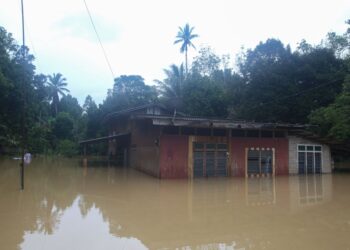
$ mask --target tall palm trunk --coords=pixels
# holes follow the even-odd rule
[[[188,61],[187,50],[187,46],[185,49],[185,60],[186,74],[186,78],[188,74]]]
[[[54,116],[56,117],[58,113],[58,106],[59,100],[58,93],[55,93],[53,97],[53,104],[52,102],[54,111]]]

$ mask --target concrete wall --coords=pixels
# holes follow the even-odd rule
[[[130,165],[131,167],[155,177],[159,177],[159,149],[155,147],[140,146],[140,147],[135,148],[131,148],[130,153]]]
[[[322,173],[330,173],[331,171],[331,155],[329,146],[324,144],[319,143],[299,137],[294,136],[290,136],[288,137],[289,141],[289,173],[292,174],[298,174],[298,150],[297,148],[298,144],[305,144],[318,145],[322,146]]]
[[[159,166],[159,147],[157,141],[159,141],[160,133],[160,127],[152,125],[151,121],[143,120],[139,120],[137,121],[133,121],[130,126],[132,133],[131,137],[130,156],[130,166],[153,176],[159,177],[160,173]]]

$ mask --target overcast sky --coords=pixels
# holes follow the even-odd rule
[[[126,74],[140,74],[147,84],[153,84],[153,79],[164,79],[163,69],[174,63],[179,65],[185,58],[179,51],[179,44],[172,45],[179,27],[187,23],[195,27],[194,33],[201,36],[193,41],[197,47],[210,46],[219,55],[230,54],[232,67],[236,55],[242,46],[249,48],[255,47],[260,41],[264,41],[268,38],[278,38],[285,44],[290,44],[293,50],[301,39],[305,39],[312,44],[318,44],[328,31],[343,33],[346,29],[345,20],[350,18],[350,0],[296,0],[292,1],[274,0],[217,0],[213,1],[189,0],[168,1],[164,0],[86,0],[110,62],[115,76]],[[66,77],[71,94],[82,104],[89,93],[98,104],[106,97],[107,89],[113,87],[113,78],[104,57],[90,22],[83,0],[24,0],[26,27],[26,43],[36,58],[37,73],[51,74],[60,72]],[[6,28],[20,43],[21,37],[20,0],[0,0],[0,25]],[[190,50],[189,59],[196,55],[196,51]]]

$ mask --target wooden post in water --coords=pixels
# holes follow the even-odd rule
[[[87,151],[86,147],[87,149],[87,144],[84,143],[84,147],[83,152],[84,150],[83,155],[83,165],[85,171],[87,167]]]
[[[26,104],[25,87],[25,83],[23,79],[22,84],[22,105],[21,130],[22,136],[21,149],[21,153],[20,174],[20,189],[24,191],[24,158],[26,142],[26,138],[25,117],[25,108]],[[22,25],[22,43],[23,63],[25,62],[25,58],[26,54],[25,49],[25,36],[24,15],[24,11],[23,0],[21,0],[21,5]]]
[[[87,165],[88,167],[87,154],[86,156],[87,152],[87,144],[84,143],[83,146],[84,144],[83,152],[84,150],[83,155],[83,175],[84,177],[87,176]]]

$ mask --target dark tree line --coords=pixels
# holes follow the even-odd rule
[[[166,79],[156,80],[154,85],[147,85],[140,75],[122,75],[116,78],[103,103],[96,105],[91,96],[87,96],[82,108],[76,99],[68,94],[67,81],[60,73],[48,76],[35,73],[34,57],[28,53],[24,59],[22,49],[4,28],[0,28],[0,150],[15,149],[20,146],[22,92],[25,85],[27,113],[26,123],[28,130],[28,150],[39,153],[55,153],[72,155],[78,152],[77,141],[84,139],[105,136],[107,132],[105,125],[101,122],[106,114],[120,110],[149,103],[162,103],[170,108],[190,115],[228,118],[242,120],[269,122],[310,123],[318,125],[313,132],[340,142],[349,142],[350,130],[350,28],[342,34],[329,33],[319,45],[310,45],[304,39],[294,51],[277,39],[269,39],[258,44],[255,48],[244,50],[237,56],[236,69],[228,68],[229,55],[219,56],[209,47],[200,49],[197,57],[193,59],[187,70],[183,65],[172,65],[164,71]],[[190,36],[193,28],[188,27],[188,31]]]
[[[2,27],[0,27],[0,153],[5,152],[19,153],[23,132],[27,139],[26,142],[26,149],[36,153],[42,153],[75,154],[77,151],[76,141],[85,136],[85,118],[82,114],[82,109],[79,105],[77,99],[69,95],[65,94],[70,91],[66,87],[67,83],[65,78],[61,74],[45,75],[35,73],[34,57],[29,53],[28,49],[19,46],[9,33]],[[24,124],[24,131],[22,128],[22,121]]]

